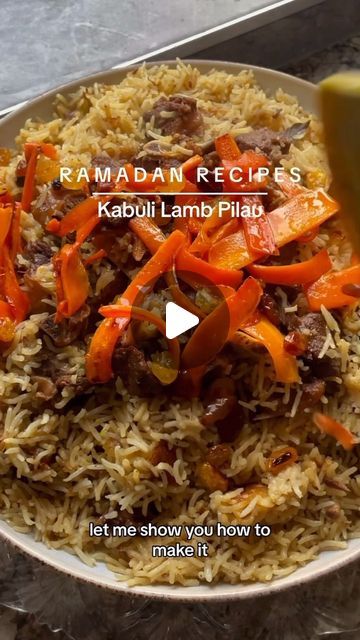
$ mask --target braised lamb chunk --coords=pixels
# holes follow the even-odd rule
[[[261,128],[245,133],[241,134],[236,137],[236,141],[241,151],[251,149],[260,151],[269,157],[275,162],[278,162],[282,156],[287,154],[293,141],[304,137],[309,126],[309,122],[304,123],[296,123],[286,130],[280,131],[274,131],[268,128]]]
[[[40,325],[41,330],[50,337],[54,345],[61,348],[67,346],[85,334],[88,322],[88,318],[90,314],[90,308],[86,303],[78,312],[69,318],[64,318],[61,322],[55,323],[55,314],[49,315]]]
[[[270,158],[273,162],[278,163],[282,156],[287,154],[293,141],[304,137],[309,126],[309,122],[303,123],[296,123],[287,129],[282,131],[275,131],[266,127],[259,128],[238,135],[235,139],[241,151],[252,150],[261,152]],[[201,153],[206,156],[206,166],[212,168],[210,163],[217,162],[217,155],[214,151],[215,145],[212,139],[202,145]]]
[[[269,293],[265,291],[263,294],[259,304],[259,308],[263,314],[267,317],[267,319],[275,325],[275,326],[279,326],[281,323],[281,313],[280,308],[278,303],[273,296]]]
[[[53,353],[46,351],[48,357],[43,361],[41,370],[42,376],[32,376],[32,382],[37,385],[36,397],[43,401],[48,401],[58,395],[65,388],[70,388],[74,392],[75,396],[81,396],[91,388],[91,384],[82,372],[75,374],[69,368],[67,364],[60,361],[55,357]]]
[[[62,186],[60,187],[52,185],[41,192],[34,204],[32,212],[35,218],[40,224],[45,225],[49,217],[54,217],[60,221],[66,214],[69,211],[86,199],[87,195],[82,190],[73,190],[67,189]]]
[[[309,368],[309,374],[318,379],[324,380],[326,384],[326,395],[330,395],[338,392],[339,388],[339,385],[334,378],[341,378],[341,363],[340,358],[331,358],[326,355],[320,359],[308,359],[304,358],[304,362]],[[307,377],[304,373],[302,376],[304,381],[307,381]]]
[[[97,168],[103,170],[107,168],[110,168],[111,173],[117,173],[119,170],[127,161],[126,159],[117,159],[104,154],[92,157],[91,163],[92,167]]]
[[[166,170],[175,167],[179,167],[186,158],[184,155],[174,154],[174,151],[171,145],[162,143],[161,145],[157,140],[152,140],[144,145],[138,155],[131,159],[132,164],[137,167],[141,167],[151,174],[157,167]]]
[[[47,241],[42,239],[34,242],[27,245],[25,252],[25,257],[29,259],[31,263],[31,269],[35,271],[38,267],[50,262],[54,254],[53,249]]]
[[[216,151],[212,151],[203,155],[203,166],[207,168],[209,172],[214,170],[221,165],[221,162],[219,157]]]
[[[32,278],[40,266],[50,263],[55,251],[47,242],[46,240],[37,240],[37,241],[27,244],[22,254],[27,262],[23,262],[16,257],[15,262],[15,269],[17,274],[25,278]]]
[[[58,370],[54,369],[52,373],[53,380],[56,387],[58,391],[67,387],[72,387],[76,395],[81,395],[87,391],[91,387],[91,383],[90,383],[85,375],[77,375],[74,381],[74,375],[70,373],[65,370]]]
[[[131,345],[124,346],[120,345],[115,348],[112,360],[112,366],[115,376],[120,376],[125,386],[132,395],[142,396],[146,397],[155,395],[161,392],[163,388],[161,384],[153,374],[150,369],[147,363],[143,352],[135,346]]]
[[[137,167],[142,167],[145,171],[149,173],[153,173],[156,168],[160,168],[164,170],[167,170],[173,167],[179,168],[183,161],[173,157],[162,157],[158,155],[147,154],[145,155],[137,156],[132,159],[132,163]]]
[[[21,188],[24,184],[27,165],[27,163],[25,157],[24,157],[19,160],[15,171],[16,185]]]
[[[203,119],[197,108],[197,101],[189,96],[175,95],[168,98],[164,97],[160,98],[154,105],[152,109],[144,114],[144,121],[149,122],[154,118],[154,127],[160,131],[165,136],[177,134],[187,135],[191,135],[199,131],[203,125]]]

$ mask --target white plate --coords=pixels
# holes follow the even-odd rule
[[[113,590],[156,598],[181,600],[228,599],[239,599],[266,595],[296,586],[332,571],[360,557],[360,540],[351,540],[346,550],[328,552],[324,552],[316,559],[288,576],[267,584],[260,583],[233,585],[222,584],[213,586],[203,585],[192,587],[157,585],[129,588],[125,583],[117,582],[114,576],[102,563],[94,567],[89,567],[67,551],[49,549],[42,543],[35,542],[31,535],[19,533],[0,519],[0,535],[24,552],[60,571],[79,579]],[[115,83],[121,81],[126,74],[126,70],[118,69],[86,77],[82,80],[70,83],[48,93],[32,101],[19,110],[0,121],[0,146],[13,146],[15,136],[28,117],[52,118],[52,105],[57,92],[66,93],[76,90],[80,85],[90,85],[94,82]],[[232,73],[236,73],[244,69],[252,69],[260,86],[271,94],[279,88],[297,97],[302,106],[313,113],[317,113],[317,91],[315,86],[307,82],[276,71],[234,63],[193,60],[192,64],[205,73],[214,67]],[[174,65],[173,61],[166,64]]]

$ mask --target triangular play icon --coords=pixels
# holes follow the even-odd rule
[[[175,338],[185,332],[199,324],[199,318],[195,315],[173,302],[168,302],[166,305],[166,337],[169,339]]]

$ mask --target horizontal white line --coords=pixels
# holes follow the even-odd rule
[[[93,192],[92,196],[120,196],[118,195],[127,196],[135,195],[142,196],[153,196],[157,195],[162,196],[175,196],[179,195],[184,196],[206,196],[210,197],[215,196],[228,196],[251,195],[268,195],[268,192],[177,192],[179,193],[171,192]]]

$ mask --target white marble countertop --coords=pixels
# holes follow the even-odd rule
[[[310,57],[292,67],[284,65],[283,69],[288,72],[315,82],[335,71],[351,68],[360,67],[360,35],[359,35]],[[54,634],[45,626],[40,625],[33,615],[12,611],[4,607],[0,607],[0,640],[66,640],[70,637],[60,632]],[[344,633],[333,634],[326,631],[327,640],[335,639],[340,640],[359,640],[359,630],[351,630],[351,625],[344,624]],[[231,608],[234,604],[228,606],[228,623],[231,623]],[[147,638],[146,630],[144,628],[144,635],[138,635],[139,640]],[[307,612],[303,611],[304,621],[307,617]],[[282,639],[287,640],[286,631]],[[314,631],[314,638],[318,637]],[[172,638],[171,633],[167,638]],[[164,638],[159,636],[159,640]]]

